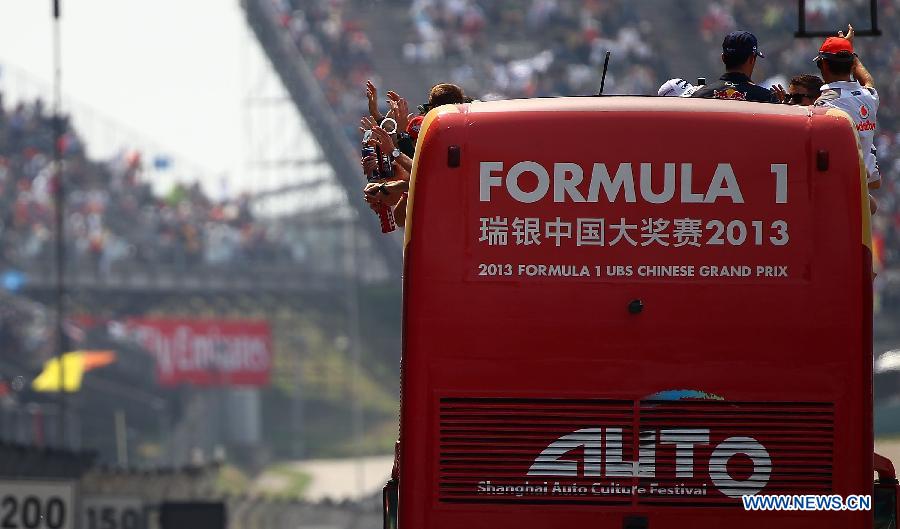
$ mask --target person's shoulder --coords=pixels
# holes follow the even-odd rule
[[[877,91],[874,87],[865,87],[866,86],[862,87],[862,89],[866,94],[877,102],[879,98]]]
[[[771,90],[753,83],[749,83],[747,87],[748,100],[766,102],[770,102],[774,101],[774,96]]]
[[[813,105],[818,107],[825,106],[832,106],[834,102],[840,99],[841,95],[841,89],[827,85],[823,85],[820,96],[816,100]]]
[[[702,88],[704,87],[702,86],[692,86],[689,88],[682,94],[678,97],[691,97]]]
[[[827,87],[836,90],[839,97],[855,97],[864,99],[873,100],[877,103],[878,99],[878,94],[875,88],[861,85],[858,81],[851,81],[849,82],[844,82],[837,86],[823,85],[823,89]],[[837,83],[832,83],[833,85]]]
[[[696,90],[688,96],[687,94],[683,97],[702,98],[711,98],[713,94],[715,88],[710,84],[698,86]]]

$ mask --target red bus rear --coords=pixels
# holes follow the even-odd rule
[[[405,253],[399,525],[403,529],[531,527],[653,528],[872,527],[872,512],[746,512],[742,495],[872,494],[873,481],[871,314],[871,258],[865,181],[852,128],[842,116],[802,107],[687,99],[618,97],[521,100],[444,107],[428,115],[417,148]]]

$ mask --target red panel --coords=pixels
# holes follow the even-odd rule
[[[409,243],[406,249],[401,472],[401,523],[413,527],[622,527],[622,515],[633,511],[648,515],[651,527],[754,527],[777,520],[803,520],[792,526],[861,527],[862,515],[745,514],[737,508],[706,507],[707,516],[678,505],[644,502],[628,505],[532,505],[462,504],[443,501],[454,487],[442,480],[441,431],[441,398],[519,398],[640,402],[662,391],[685,390],[719,397],[728,403],[752,403],[763,407],[758,418],[745,409],[709,431],[711,443],[719,443],[732,427],[736,433],[753,429],[740,420],[757,421],[760,435],[776,445],[772,474],[785,489],[870,494],[872,474],[871,397],[870,301],[862,294],[869,276],[861,266],[861,203],[857,153],[850,125],[837,118],[776,105],[627,98],[575,98],[475,105],[435,118],[420,144]],[[576,238],[541,236],[541,244],[518,244],[510,226],[515,219],[538,218],[542,227],[596,217],[639,226],[629,233],[637,243],[610,244],[615,233],[607,231],[603,245],[579,245]],[[594,163],[604,163],[612,178],[621,164],[630,163],[636,186],[633,203],[623,191],[612,200],[574,201],[568,191],[556,202],[552,172],[563,163],[579,165],[584,175],[577,194],[588,199]],[[509,191],[510,169],[525,160],[546,169],[551,180],[547,193],[532,202],[517,201]],[[791,431],[773,405],[816,403],[828,410],[821,422]],[[676,164],[674,198],[655,204],[638,188],[641,163],[650,163],[655,193],[662,192],[667,162]],[[690,194],[708,195],[720,164],[728,164],[740,188],[742,201],[725,198],[696,202]],[[701,219],[700,245],[675,245],[674,219]],[[510,229],[505,245],[488,243],[482,219],[505,218]],[[641,237],[645,219],[667,219],[668,247]],[[538,265],[588,268],[587,276],[528,275],[527,265]],[[638,266],[694,266],[692,275],[671,277],[640,276]],[[788,164],[786,201],[779,201],[772,164]],[[705,409],[679,408],[671,423],[706,421]],[[499,182],[482,179],[482,162],[503,162]],[[642,428],[641,420],[666,426],[665,416],[632,414],[632,433]],[[787,224],[788,243],[774,245],[771,232],[776,221]],[[446,152],[449,145],[461,146],[461,167],[447,168]],[[520,191],[530,194],[541,179],[527,171],[520,178]],[[700,269],[735,265],[737,274],[714,277]],[[595,274],[599,268],[632,266],[632,275]],[[814,161],[819,150],[829,151],[830,168],[819,172]],[[717,229],[713,219],[725,225],[724,244],[710,244]],[[682,164],[691,164],[692,184],[684,195]],[[795,447],[777,435],[780,428],[802,441]],[[484,269],[480,265],[511,265],[511,274]],[[634,315],[627,310],[633,300],[642,300],[643,312]],[[822,438],[833,420],[831,449]],[[482,182],[489,183],[489,200],[481,200]],[[795,418],[805,410],[793,407],[788,416]],[[757,239],[754,221],[765,231]]]
[[[204,386],[266,386],[269,382],[272,359],[272,343],[269,325],[263,321],[232,320],[152,319],[130,319],[126,324],[129,333],[144,347],[156,356],[158,381],[162,385],[190,384]]]
[[[643,401],[639,405],[640,442],[633,433],[635,403],[622,401],[551,399],[443,398],[440,402],[440,459],[439,463],[440,501],[458,503],[593,504],[649,504],[687,507],[740,506],[740,494],[828,494],[832,493],[833,406],[815,403],[742,403],[719,401]]]

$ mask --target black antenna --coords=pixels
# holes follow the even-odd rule
[[[609,62],[610,58],[610,51],[606,51],[602,74],[600,92],[599,90],[598,96],[602,96],[603,94],[608,67]]]

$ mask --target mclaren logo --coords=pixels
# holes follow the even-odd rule
[[[746,436],[736,436],[730,437],[715,445],[703,474],[698,475],[694,452],[696,447],[710,445],[710,429],[666,429],[641,431],[638,461],[628,461],[623,458],[623,429],[615,427],[601,428],[584,428],[562,436],[545,448],[534,461],[526,475],[533,476],[572,478],[656,478],[656,455],[659,448],[673,449],[675,456],[675,477],[686,479],[704,479],[707,474],[712,485],[727,497],[734,498],[759,493],[768,483],[772,470],[771,458],[766,448],[756,439]],[[738,455],[748,458],[752,464],[752,471],[749,475],[733,476],[728,471],[729,460]],[[570,451],[581,449],[582,456],[581,460],[565,457]]]

